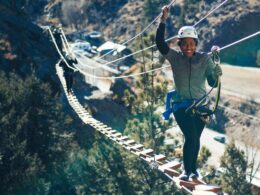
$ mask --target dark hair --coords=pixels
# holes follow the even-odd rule
[[[179,38],[177,43],[179,47],[181,46],[181,42],[186,38]],[[196,47],[198,44],[198,39],[193,38],[193,40],[195,41]]]

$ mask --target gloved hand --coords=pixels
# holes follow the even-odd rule
[[[222,67],[221,69],[220,65],[216,65],[215,70],[215,75],[218,76],[222,76],[223,72],[222,74]]]
[[[161,18],[162,23],[163,21],[164,23],[167,18],[169,13],[169,9],[166,5],[164,6],[163,6],[162,10],[162,14],[160,20]]]
[[[215,52],[219,53],[220,51],[220,47],[216,45],[213,45],[211,49],[212,54],[213,53]]]

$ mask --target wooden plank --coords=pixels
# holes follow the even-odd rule
[[[114,136],[118,133],[113,133],[105,132],[105,135],[110,138],[113,139],[114,139],[118,136]],[[120,134],[119,136],[121,136]]]
[[[118,133],[117,132],[117,131],[110,129],[112,130],[104,130],[104,132],[106,135],[110,135]]]
[[[173,181],[181,188],[183,186],[186,188],[194,190],[196,185],[198,185],[198,184],[190,180],[187,181],[181,180],[177,177],[173,177]]]
[[[192,193],[192,195],[219,195],[217,193],[204,191],[193,190]]]
[[[134,140],[128,140],[121,143],[124,145],[132,145],[136,143]]]
[[[102,129],[107,130],[112,130],[112,128],[110,127],[105,127]]]
[[[103,124],[99,127],[102,128],[108,128],[108,126],[104,124]]]
[[[138,144],[130,147],[130,151],[135,151],[143,149],[144,146],[142,144]]]
[[[117,137],[117,141],[122,141],[129,140],[129,137],[125,136],[123,136],[118,138]]]
[[[195,190],[199,191],[210,192],[218,193],[222,191],[221,187],[217,185],[213,184],[202,184],[195,186]]]
[[[152,150],[154,149],[145,149],[145,150],[138,152],[136,152],[137,155],[142,157],[146,157],[152,155],[154,151]]]
[[[147,158],[146,161],[151,162],[155,160],[155,161],[159,161],[160,162],[165,160],[166,158],[166,156],[161,154],[157,155],[153,156],[155,157]]]
[[[181,174],[180,173],[173,169],[169,168],[166,168],[162,171],[165,173],[171,176],[172,177],[177,177]]]
[[[122,134],[120,133],[116,133],[114,134],[109,134],[112,136],[109,136],[114,138],[122,136]]]
[[[195,178],[190,180],[192,180],[192,181],[198,184],[206,184],[206,182],[205,182],[200,178]]]
[[[169,168],[167,169],[172,169],[176,170],[181,167],[181,163],[177,161],[172,161],[170,162],[169,162],[160,166],[159,167],[160,170],[163,171],[165,170],[163,169]]]

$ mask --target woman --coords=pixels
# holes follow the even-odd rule
[[[166,5],[162,9],[161,21],[156,33],[156,44],[161,54],[170,62],[172,69],[175,84],[176,96],[180,100],[179,104],[173,113],[178,125],[183,133],[185,138],[185,141],[183,149],[183,155],[184,171],[178,178],[186,181],[190,178],[194,179],[199,176],[196,165],[198,155],[200,147],[200,137],[205,125],[204,121],[197,115],[190,115],[189,113],[185,112],[187,108],[187,102],[193,103],[192,102],[206,94],[205,82],[207,79],[209,86],[216,87],[218,76],[222,76],[222,71],[220,67],[215,65],[210,57],[207,53],[197,52],[196,50],[198,43],[198,36],[194,27],[190,26],[185,26],[180,29],[178,33],[178,44],[180,51],[169,48],[164,39],[165,27],[165,21],[168,17],[169,9]]]

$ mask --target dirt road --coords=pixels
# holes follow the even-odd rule
[[[223,75],[221,79],[222,83],[222,93],[224,93],[237,96],[248,99],[251,99],[259,103],[260,103],[260,68],[255,68],[241,67],[231,66],[223,63],[222,67],[223,71]]]

